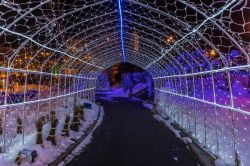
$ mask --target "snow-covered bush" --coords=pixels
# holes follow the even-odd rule
[[[133,73],[129,73],[125,75],[122,81],[122,84],[121,84],[124,90],[124,91],[128,91],[132,94],[135,95],[143,91],[144,91],[144,97],[146,92],[146,98],[152,98],[153,96],[153,82],[152,78],[150,74],[146,72],[135,72]]]

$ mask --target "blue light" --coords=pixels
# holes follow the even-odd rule
[[[120,19],[120,31],[121,45],[122,52],[123,62],[127,61],[126,60],[124,48],[123,32],[123,22],[122,11],[121,4],[121,0],[117,0],[118,2],[119,11]]]

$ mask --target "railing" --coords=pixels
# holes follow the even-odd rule
[[[11,153],[15,148],[19,148],[25,144],[29,143],[35,140],[36,127],[35,124],[38,119],[43,116],[45,117],[49,115],[51,111],[55,111],[59,120],[64,118],[67,113],[72,114],[74,102],[79,103],[86,99],[89,101],[95,101],[95,79],[72,75],[60,74],[55,74],[43,72],[14,69],[9,69],[2,67],[0,71],[4,77],[1,78],[2,87],[1,91],[0,102],[0,142],[1,152],[7,153],[5,152]],[[20,118],[22,122],[22,127],[23,131],[22,134],[17,134],[17,119]],[[44,132],[44,136],[48,133]]]
[[[224,159],[227,163],[232,165],[241,163],[245,164],[249,162],[250,148],[249,140],[250,136],[250,97],[247,87],[248,81],[248,69],[239,67],[238,71],[235,66],[234,71],[210,71],[208,73],[172,76],[155,78],[155,100],[158,105],[158,108],[161,114],[171,117],[173,120],[189,132],[190,132],[192,136],[205,146],[209,148],[215,155]]]

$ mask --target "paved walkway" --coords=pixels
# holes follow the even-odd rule
[[[198,166],[197,162],[193,159],[193,155],[187,150],[185,145],[178,140],[163,124],[153,119],[151,112],[146,108],[142,104],[140,101],[133,101],[128,99],[116,98],[115,101],[100,100],[103,106],[104,106],[105,114],[104,120],[102,124],[95,133],[92,142],[87,147],[83,153],[73,159],[69,166]]]

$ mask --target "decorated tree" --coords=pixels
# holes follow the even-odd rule
[[[70,126],[70,129],[77,132],[79,131],[80,120],[81,116],[81,112],[78,107],[75,106],[74,109],[74,113],[72,122]]]
[[[52,142],[52,145],[56,145],[56,140],[55,136],[56,132],[56,128],[58,123],[58,118],[57,120],[56,113],[53,111],[51,111],[50,119],[51,123],[51,127],[47,140]]]
[[[36,140],[36,144],[38,144],[42,145],[43,143],[42,135],[42,131],[44,123],[44,119],[45,118],[41,117],[37,120],[36,124],[37,134]]]
[[[65,118],[65,120],[63,130],[63,136],[67,136],[68,138],[69,134],[69,126],[70,116],[67,114]]]

